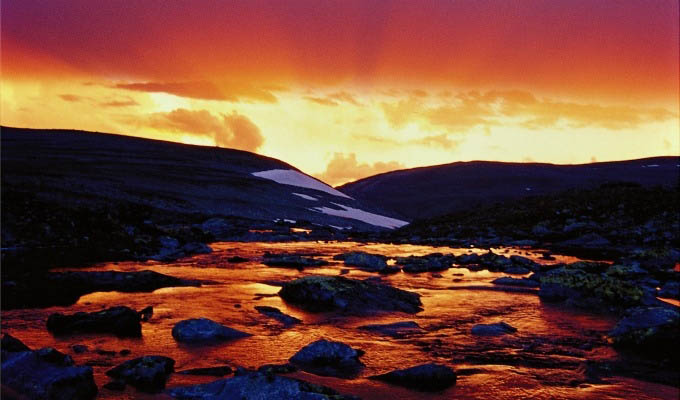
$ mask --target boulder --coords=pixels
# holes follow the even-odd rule
[[[79,312],[71,315],[67,315],[60,313],[55,313],[49,316],[47,322],[47,328],[52,334],[61,335],[75,333],[111,333],[123,337],[141,337],[141,319],[139,313],[132,309],[124,306],[119,306],[96,312],[89,313],[85,312]]]
[[[638,307],[627,310],[624,316],[616,325],[613,330],[609,332],[609,336],[614,345],[621,347],[636,347],[645,348],[654,347],[664,351],[675,347],[680,336],[680,312],[676,309],[672,309],[668,307]]]
[[[175,341],[192,344],[202,344],[210,342],[223,341],[236,339],[251,336],[250,334],[230,328],[208,319],[204,318],[198,318],[196,319],[190,319],[181,321],[174,325],[172,331],[172,335]]]
[[[292,400],[353,400],[358,398],[351,396],[344,396],[329,388],[300,380],[261,372],[242,371],[232,378],[219,380],[203,384],[172,388],[165,392],[173,398],[198,400],[203,399],[269,399]]]
[[[127,361],[106,372],[106,375],[116,379],[121,380],[144,392],[155,393],[160,391],[165,388],[166,382],[169,376],[174,370],[175,361],[170,358],[162,356],[144,356]]]
[[[406,321],[402,322],[398,322],[387,324],[375,324],[359,326],[358,329],[364,330],[396,338],[400,338],[415,334],[423,333],[423,331],[417,323],[413,321]]]
[[[11,352],[30,351],[30,348],[18,339],[8,334],[4,334],[1,339],[0,348],[3,352]]]
[[[524,275],[527,274],[532,271],[524,267],[515,265],[505,269],[504,272],[508,274]]]
[[[296,318],[283,313],[278,309],[274,307],[264,306],[255,306],[254,308],[261,314],[277,320],[287,327],[303,322]]]
[[[365,353],[361,350],[354,349],[343,343],[321,339],[309,344],[298,351],[294,356],[290,358],[290,362],[304,371],[323,376],[331,376],[343,378],[354,378],[365,365],[358,358]]]
[[[430,392],[443,390],[456,384],[457,376],[453,369],[447,366],[432,363],[428,363],[404,369],[397,370],[384,374],[370,377],[369,379],[374,379],[413,389]]]
[[[346,265],[354,266],[360,269],[373,272],[380,272],[387,269],[387,259],[385,256],[358,251],[354,252],[350,252],[335,256],[334,259],[342,259]]]
[[[327,265],[328,261],[292,254],[279,254],[265,253],[263,263],[268,266],[275,267],[297,268],[312,267]]]
[[[460,265],[477,264],[480,262],[480,257],[479,255],[475,253],[470,253],[472,254],[467,254],[461,255],[456,257],[455,263]]]
[[[178,372],[178,374],[187,375],[212,376],[220,377],[231,374],[233,371],[231,367],[224,365],[226,366],[221,366],[201,368],[197,368],[185,370]]]
[[[182,248],[183,252],[187,254],[208,254],[212,252],[212,249],[207,245],[203,243],[197,242],[191,242],[185,244]]]
[[[493,284],[500,285],[514,286],[527,287],[539,287],[539,282],[535,280],[527,278],[522,278],[502,277],[496,279],[492,281]]]
[[[45,348],[35,351],[11,351],[4,347],[5,339],[3,339],[1,377],[3,385],[29,399],[82,400],[95,398],[98,390],[94,381],[92,368],[87,366],[75,366],[71,357],[63,354],[52,348]]]
[[[396,263],[401,266],[404,272],[412,273],[416,273],[432,271],[443,271],[449,269],[455,260],[455,257],[448,255],[444,255],[440,253],[434,253],[423,256],[419,256],[399,257],[396,259]]]
[[[480,336],[498,336],[507,334],[517,332],[517,329],[508,324],[504,322],[498,322],[500,323],[488,324],[478,324],[472,327],[471,332],[473,335]]]
[[[363,314],[375,311],[400,311],[408,313],[415,313],[423,310],[419,294],[405,291],[386,285],[378,283],[351,279],[340,276],[307,276],[284,284],[279,294],[283,300],[311,312],[340,311],[355,314]]]

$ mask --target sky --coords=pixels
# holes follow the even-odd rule
[[[1,5],[0,48],[0,123],[4,126],[77,129],[114,133],[203,145],[236,148],[278,158],[333,185],[392,170],[470,160],[492,160],[518,162],[582,163],[680,154],[678,0],[521,0],[338,0],[250,1],[214,0],[3,0]]]

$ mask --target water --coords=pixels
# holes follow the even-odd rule
[[[461,254],[476,250],[410,245],[365,244],[350,242],[296,242],[292,243],[213,243],[213,253],[191,257],[171,263],[144,262],[108,263],[92,266],[86,270],[137,271],[147,269],[182,278],[211,281],[201,287],[163,288],[150,293],[97,292],[84,296],[73,306],[3,311],[2,330],[19,338],[31,348],[50,346],[71,355],[77,363],[92,365],[101,398],[157,398],[163,396],[142,394],[129,387],[122,393],[100,389],[109,379],[104,375],[107,370],[130,358],[153,354],[169,356],[176,360],[175,370],[223,365],[253,367],[271,363],[284,363],[301,347],[320,338],[342,341],[367,352],[361,359],[367,366],[356,380],[320,377],[302,372],[289,375],[313,382],[328,385],[343,393],[354,394],[366,399],[385,399],[489,398],[502,399],[535,398],[593,398],[678,399],[678,388],[627,378],[613,377],[600,384],[583,383],[583,366],[586,360],[613,360],[620,357],[611,347],[604,345],[604,335],[617,322],[614,318],[541,303],[537,295],[484,290],[493,286],[490,281],[505,274],[485,271],[471,272],[464,268],[452,268],[437,275],[432,273],[412,274],[400,273],[382,277],[386,283],[421,294],[424,310],[417,314],[381,313],[368,317],[345,316],[334,313],[311,314],[284,303],[276,294],[280,288],[275,283],[313,274],[338,275],[345,266],[331,256],[347,251],[361,250],[391,257],[428,254],[434,252]],[[143,325],[143,338],[118,338],[112,335],[88,334],[54,337],[45,330],[46,317],[55,312],[95,311],[117,305],[125,305],[138,310],[150,305],[154,307],[153,319]],[[427,394],[368,380],[369,376],[427,362],[448,364],[460,372],[457,384],[443,393]],[[250,338],[209,346],[190,346],[179,344],[170,336],[173,325],[181,319],[205,317],[252,334]],[[265,267],[260,262],[265,251],[307,253],[330,261],[328,266],[299,270]],[[414,320],[426,331],[421,335],[395,339],[356,329],[360,325]],[[516,334],[492,338],[477,338],[468,333],[474,324],[504,321],[519,329]],[[285,330],[281,324],[258,313],[252,308],[257,305],[274,306],[304,322]],[[554,261],[542,260],[538,251],[503,248],[493,250],[504,255],[520,254],[541,263],[574,262],[576,258],[557,255]],[[172,374],[167,387],[211,381],[218,378]],[[492,354],[497,358],[527,355],[529,361],[515,364],[484,360]],[[377,275],[351,268],[346,277],[361,279]],[[89,352],[76,355],[70,348],[74,343],[89,346]],[[129,356],[99,354],[96,350],[118,351],[129,348]],[[230,264],[226,259],[236,255],[252,259],[246,263]],[[596,345],[583,347],[583,342]]]

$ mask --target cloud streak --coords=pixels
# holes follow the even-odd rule
[[[220,84],[204,81],[191,81],[189,82],[153,82],[119,83],[114,85],[115,88],[134,91],[154,93],[167,93],[182,97],[206,100],[216,100],[233,102],[248,101],[270,103],[278,103],[277,97],[268,89],[245,84],[230,84],[226,83]]]

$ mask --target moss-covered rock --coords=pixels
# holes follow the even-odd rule
[[[653,347],[661,349],[669,349],[677,345],[677,341],[680,331],[680,314],[677,310],[666,307],[637,307],[627,311],[624,317],[617,324],[613,330],[609,332],[610,339],[614,345],[622,347]]]

